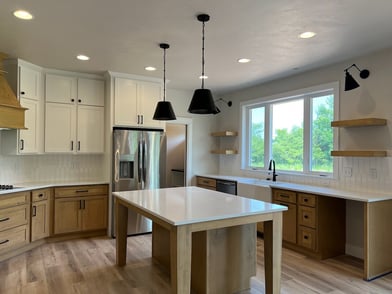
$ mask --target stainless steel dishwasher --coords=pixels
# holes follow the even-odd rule
[[[222,180],[217,180],[216,183],[216,191],[218,191],[230,194],[237,195],[237,185],[236,181]]]

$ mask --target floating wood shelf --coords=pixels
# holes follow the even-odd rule
[[[354,157],[386,157],[387,155],[387,151],[379,150],[345,150],[343,151],[331,151],[331,156]]]
[[[332,127],[354,127],[373,126],[382,126],[387,124],[387,120],[386,119],[374,118],[365,118],[363,119],[341,120],[339,121],[332,121],[331,124]]]
[[[224,154],[228,155],[233,154],[238,154],[238,150],[232,149],[222,149],[218,150],[211,150],[211,153],[216,154]]]
[[[223,131],[219,132],[215,132],[211,133],[211,136],[218,137],[230,137],[237,136],[238,134],[238,132],[234,131]]]

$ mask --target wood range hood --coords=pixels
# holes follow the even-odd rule
[[[21,106],[20,103],[9,85],[4,75],[6,73],[3,69],[3,60],[8,56],[5,54],[0,52],[0,129],[25,129],[25,111],[28,109]]]

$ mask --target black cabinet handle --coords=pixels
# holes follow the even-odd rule
[[[74,147],[74,143],[75,142],[71,141],[71,151],[73,151]]]
[[[304,239],[308,240],[309,238],[309,237],[305,235],[304,238]]]
[[[75,100],[76,99],[71,99],[71,102],[74,102]]]
[[[6,218],[1,218],[0,221],[1,222],[7,221],[11,219],[8,217],[4,217]]]
[[[87,192],[90,190],[85,189],[87,190],[77,190],[74,192],[79,193]]]
[[[20,150],[24,150],[24,139],[22,139],[20,140],[21,144]]]
[[[308,219],[308,215],[304,215],[304,218],[307,219]]]
[[[0,245],[4,244],[10,241],[7,239],[6,240],[0,241]]]
[[[78,151],[80,151],[80,145],[81,147],[80,141],[78,141]]]
[[[308,199],[306,198],[304,198],[304,202],[308,202]]]
[[[78,102],[81,103],[81,99],[78,99]]]
[[[44,196],[41,192],[38,196],[40,198],[42,198]]]
[[[284,194],[279,194],[279,196],[284,198],[288,198],[291,196]]]
[[[25,95],[25,92],[23,91],[20,92],[21,95]]]
[[[33,212],[32,210],[32,216],[35,217],[36,215],[36,206],[33,206],[32,208]]]

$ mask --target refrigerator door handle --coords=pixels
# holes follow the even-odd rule
[[[120,166],[119,157],[119,150],[117,149],[115,153],[115,173],[114,178],[115,182],[119,182],[119,164]]]
[[[143,157],[142,155],[143,159],[143,181],[145,184],[146,180],[146,151],[147,145],[146,141],[143,141]]]
[[[138,182],[141,183],[142,169],[143,168],[142,163],[143,165],[142,160],[142,151],[141,153],[142,146],[141,148],[142,144],[139,140],[138,145],[137,155],[138,159]]]

